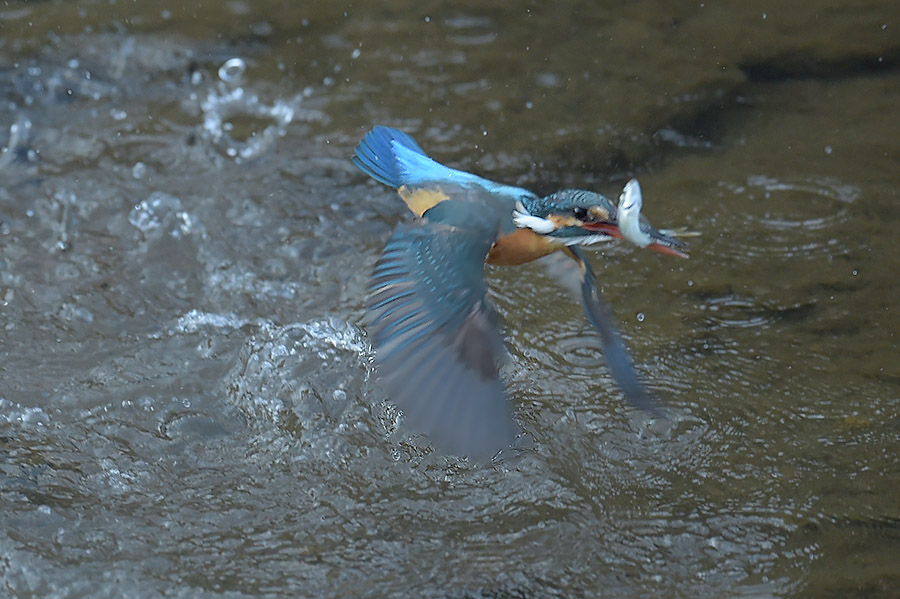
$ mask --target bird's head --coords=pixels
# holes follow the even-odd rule
[[[619,213],[616,206],[604,195],[590,191],[566,189],[542,198],[535,197],[522,198],[517,204],[512,217],[517,227],[530,229],[541,235],[553,238],[566,245],[589,245],[612,239],[627,239],[634,242],[633,238],[624,234],[620,228]],[[638,245],[661,253],[681,257],[687,257],[684,244],[672,236],[654,228],[640,216],[640,228],[649,238],[649,242]]]

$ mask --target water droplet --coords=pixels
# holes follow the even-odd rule
[[[645,316],[643,312],[639,312],[636,316],[638,322],[643,322],[645,318]]]
[[[219,68],[218,73],[219,78],[224,82],[229,83],[235,83],[241,80],[246,69],[246,64],[244,60],[240,58],[232,58],[227,61]]]
[[[832,148],[830,145],[826,145],[825,148],[825,153],[829,155],[832,153]]]

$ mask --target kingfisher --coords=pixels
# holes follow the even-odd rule
[[[371,338],[379,373],[393,402],[402,411],[405,425],[427,435],[436,449],[478,461],[489,459],[513,444],[520,433],[499,372],[506,353],[498,315],[487,300],[484,263],[501,266],[520,265],[560,251],[578,264],[584,310],[590,324],[598,331],[609,372],[631,405],[660,415],[660,404],[641,384],[608,304],[600,298],[593,271],[581,247],[618,238],[667,255],[687,258],[686,247],[673,231],[657,230],[640,214],[642,199],[638,182],[628,181],[616,206],[604,194],[568,188],[543,197],[525,189],[502,184],[446,166],[430,158],[411,136],[394,128],[375,126],[360,142],[351,161],[370,177],[396,190],[416,219],[397,226],[376,263],[369,284],[365,323]]]

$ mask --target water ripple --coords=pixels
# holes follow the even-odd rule
[[[846,235],[847,222],[851,217],[854,204],[862,193],[857,187],[828,179],[811,179],[783,180],[767,176],[757,175],[748,177],[746,184],[722,184],[724,188],[735,196],[747,200],[740,203],[740,208],[715,217],[709,229],[722,231],[727,237],[727,246],[717,248],[718,252],[745,257],[809,258],[845,253],[859,246],[862,241]]]

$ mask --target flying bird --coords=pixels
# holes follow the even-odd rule
[[[579,264],[583,306],[589,323],[598,331],[608,369],[630,404],[659,415],[659,404],[640,383],[631,358],[619,334],[611,307],[600,298],[592,269],[580,247],[618,238],[670,256],[687,257],[685,245],[670,231],[654,229],[640,213],[642,200],[639,184],[634,179],[625,186],[618,207],[602,194],[566,188],[543,198],[523,188],[502,184],[436,163],[406,132],[377,125],[357,144],[353,163],[375,180],[396,189],[417,220],[397,226],[377,262],[370,281],[365,322],[370,333],[378,369],[393,402],[402,410],[407,427],[426,434],[438,450],[484,461],[512,444],[520,432],[498,371],[505,353],[499,317],[486,299],[484,264],[507,266],[523,264],[560,251]]]

